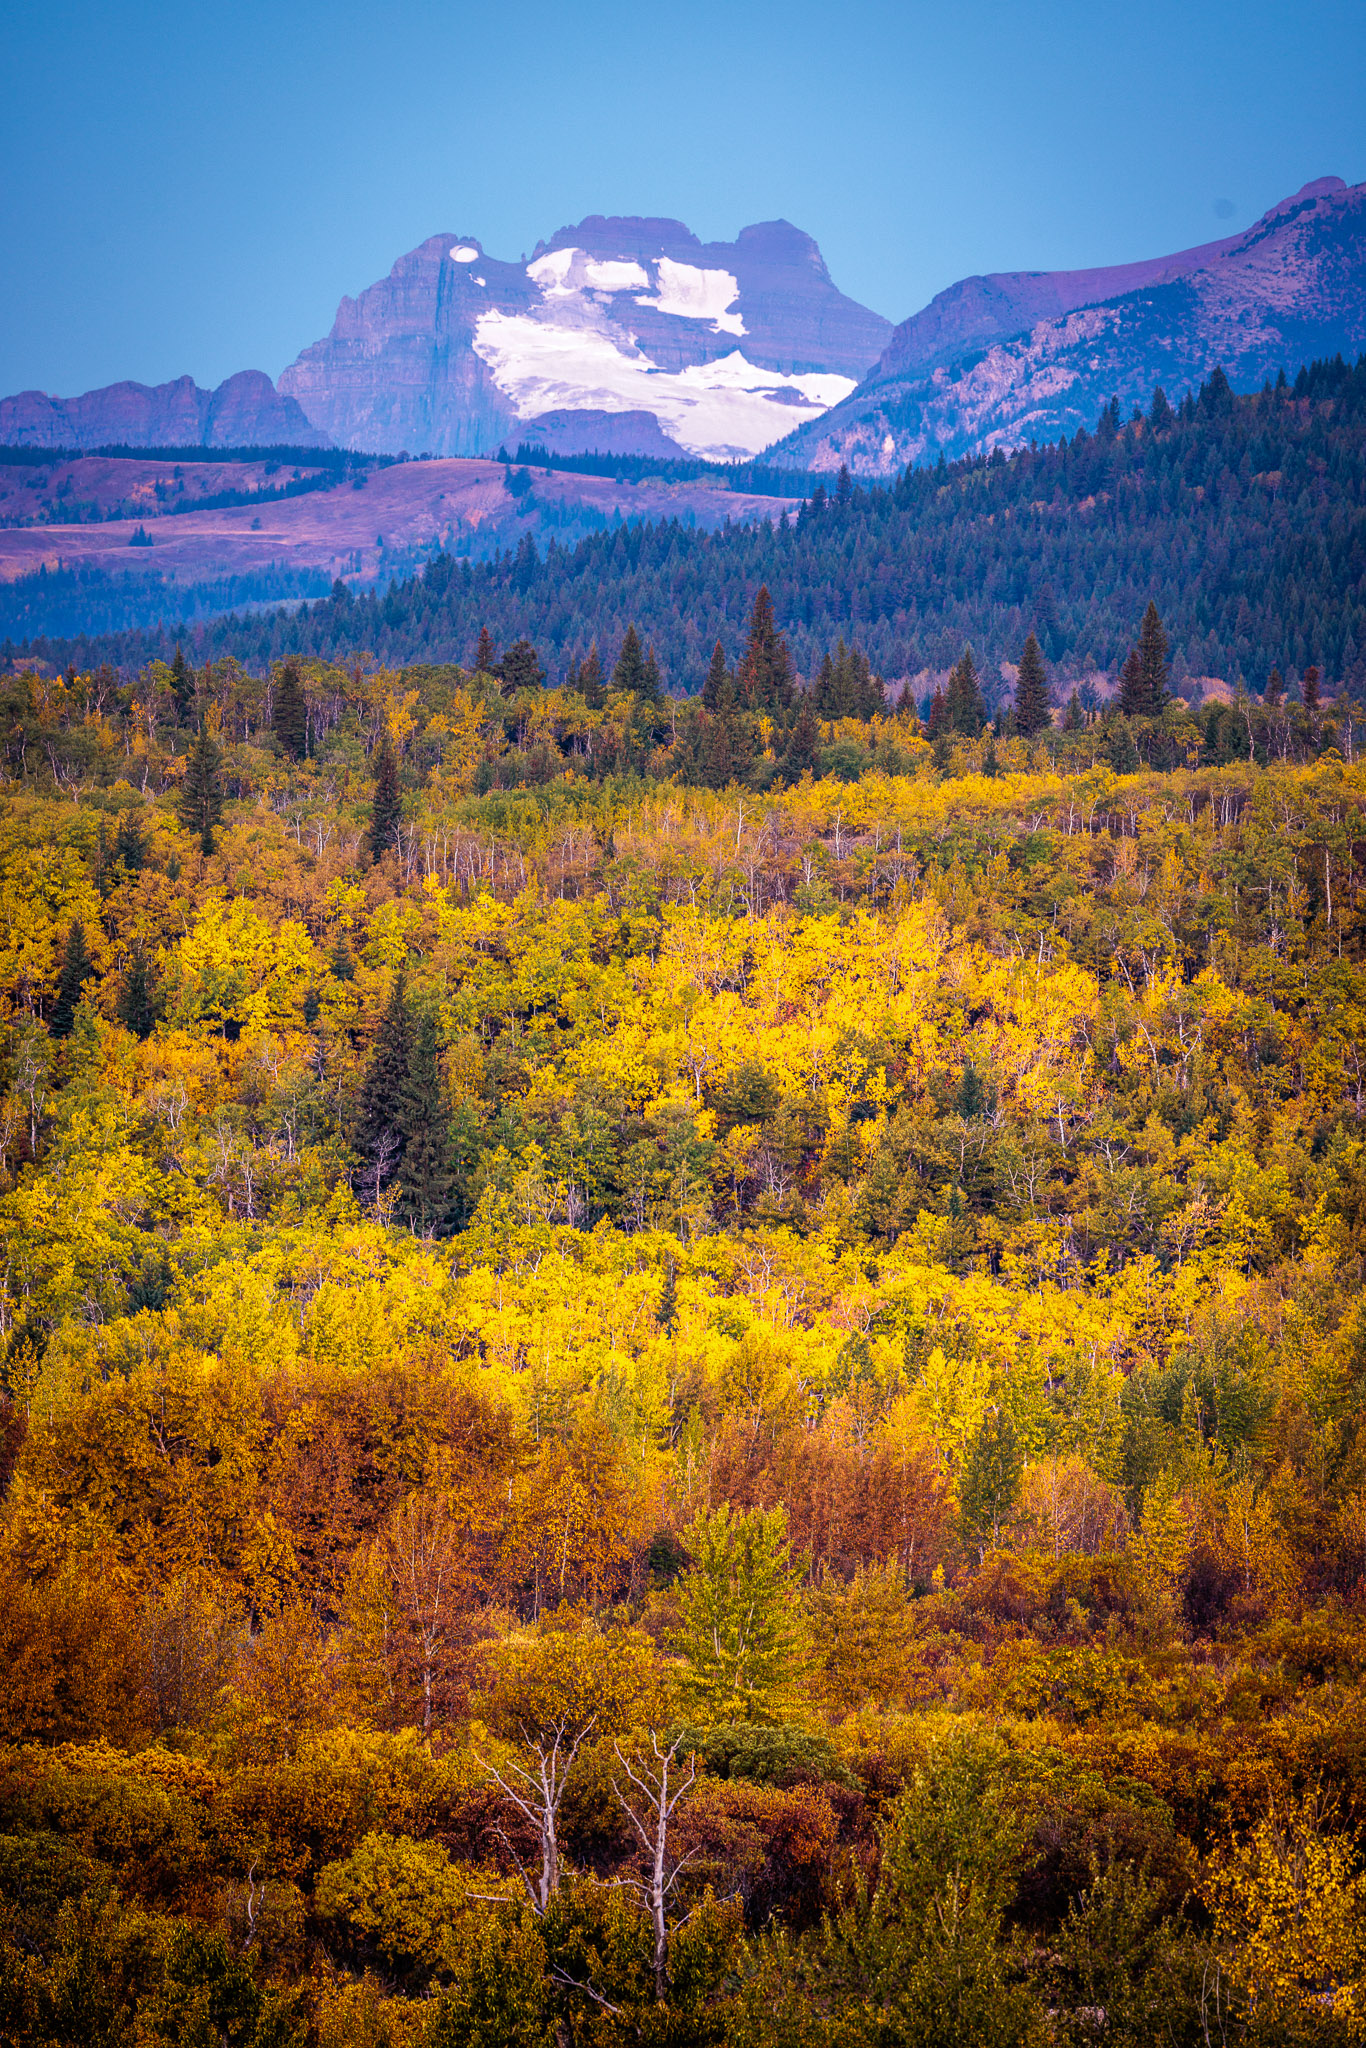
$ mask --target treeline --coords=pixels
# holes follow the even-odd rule
[[[481,626],[502,645],[528,636],[560,677],[597,645],[619,645],[630,623],[655,650],[666,692],[699,692],[717,640],[733,662],[759,585],[767,585],[799,671],[808,676],[842,634],[889,678],[948,668],[970,641],[989,681],[1035,630],[1046,656],[1070,675],[1119,667],[1146,601],[1156,598],[1184,674],[1242,678],[1256,694],[1274,666],[1286,676],[1316,665],[1332,687],[1360,684],[1366,647],[1366,366],[1332,361],[1252,396],[1235,396],[1220,373],[1173,411],[1159,392],[1147,417],[1122,423],[1113,409],[1070,442],[906,474],[893,486],[816,488],[795,522],[701,534],[670,522],[629,527],[541,555],[529,537],[490,564],[440,558],[409,582],[359,596],[340,583],[324,603],[195,627],[196,659],[230,654],[257,671],[288,655],[339,660],[365,650],[382,663],[470,662]],[[140,666],[153,656],[170,660],[178,631],[31,641],[27,650],[54,664]]]

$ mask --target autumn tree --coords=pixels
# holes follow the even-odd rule
[[[774,1720],[782,1717],[793,1697],[802,1635],[797,1606],[798,1570],[790,1555],[784,1507],[736,1515],[727,1502],[710,1514],[699,1514],[683,1535],[692,1564],[681,1586],[683,1615],[673,1643],[687,1666],[686,1692],[693,1711],[705,1722]]]

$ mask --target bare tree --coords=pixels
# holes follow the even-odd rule
[[[643,1850],[645,1861],[643,1878],[622,1880],[637,1892],[652,1919],[654,1931],[654,1968],[656,1999],[663,2002],[668,1990],[668,1942],[667,1903],[681,1873],[695,1852],[671,1859],[668,1847],[669,1823],[677,1806],[693,1786],[696,1778],[696,1754],[689,1753],[686,1773],[670,1792],[670,1772],[677,1759],[681,1737],[666,1750],[660,1748],[657,1732],[650,1730],[655,1767],[643,1761],[639,1774],[616,1743],[614,1750],[636,1794],[632,1799],[614,1781],[613,1790]]]
[[[563,1714],[550,1721],[531,1738],[523,1734],[528,1764],[509,1762],[501,1772],[482,1758],[477,1759],[508,1802],[528,1823],[539,1841],[540,1873],[530,1872],[505,1828],[499,1827],[495,1831],[519,1873],[534,1914],[542,1918],[558,1889],[560,1877],[558,1814],[571,1768],[598,1717],[577,1724],[577,1716]]]

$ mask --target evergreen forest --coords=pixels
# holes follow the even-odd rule
[[[1074,678],[1119,665],[1135,618],[1152,597],[1167,620],[1185,677],[1217,676],[1260,693],[1273,667],[1285,675],[1314,665],[1336,685],[1366,683],[1366,360],[1351,368],[1339,360],[1317,363],[1255,395],[1234,395],[1221,371],[1174,408],[1159,390],[1148,413],[1123,423],[1116,405],[1068,442],[908,472],[886,487],[796,477],[784,487],[806,494],[795,517],[707,534],[679,522],[623,526],[540,553],[531,532],[490,563],[439,555],[409,580],[359,594],[342,581],[320,602],[144,632],[42,640],[26,620],[48,614],[60,582],[63,613],[117,616],[122,600],[105,572],[66,572],[5,587],[0,655],[26,651],[57,667],[109,664],[130,671],[186,642],[200,661],[228,654],[257,670],[288,656],[344,661],[363,652],[379,662],[471,662],[482,626],[502,644],[529,635],[558,682],[597,645],[617,647],[631,623],[654,649],[668,693],[697,694],[718,639],[732,662],[738,657],[755,588],[767,584],[803,675],[840,639],[859,642],[876,671],[893,680],[949,666],[969,641],[992,679],[1036,628],[1046,656]],[[229,585],[199,596],[220,606],[286,594],[265,572],[239,593]],[[554,458],[566,467],[593,467],[596,459]]]

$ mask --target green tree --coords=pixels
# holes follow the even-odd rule
[[[116,1001],[116,1013],[120,1022],[142,1040],[149,1037],[155,1025],[159,1007],[155,980],[144,949],[138,948],[131,955],[120,985]]]
[[[968,737],[980,736],[986,723],[986,709],[975,665],[973,650],[969,644],[950,674],[945,699],[945,713],[948,726],[954,731]]]
[[[400,1171],[403,1161],[406,1102],[412,1047],[412,1032],[406,997],[406,978],[402,970],[396,975],[364,1075],[357,1105],[357,1144],[366,1162],[363,1185],[376,1203],[380,1195]]]
[[[69,928],[57,993],[49,1025],[50,1036],[63,1040],[71,1035],[83,986],[94,974],[94,966],[88,951],[83,923],[77,918]]]
[[[781,1720],[791,1703],[802,1637],[797,1608],[798,1570],[790,1555],[785,1507],[736,1516],[727,1502],[710,1514],[699,1514],[683,1537],[693,1563],[682,1584],[682,1620],[673,1642],[689,1669],[685,1685],[690,1707],[705,1724],[733,1721],[770,1722]]]
[[[738,695],[746,710],[771,712],[785,709],[792,701],[795,686],[792,660],[785,640],[777,629],[772,600],[767,586],[761,586],[756,596],[751,616],[747,646],[737,672]]]
[[[538,688],[545,682],[545,671],[541,666],[537,650],[528,638],[522,637],[505,650],[502,663],[502,672],[505,691],[514,695],[518,690]]]
[[[1150,599],[1142,621],[1137,651],[1142,707],[1142,715],[1155,717],[1161,714],[1169,700],[1168,639],[1155,603]]]
[[[288,661],[282,666],[275,684],[272,707],[272,728],[286,755],[293,760],[303,759],[307,751],[307,710],[300,671],[297,662]]]
[[[202,721],[194,744],[190,752],[178,802],[178,813],[181,824],[187,829],[198,834],[202,851],[206,856],[214,851],[214,828],[221,820],[223,804],[221,776],[222,753]]]
[[[423,1235],[443,1234],[453,1221],[457,1184],[452,1155],[450,1120],[440,1054],[437,1012],[430,1006],[423,1009],[411,1042],[406,1075],[399,1090],[399,1118],[403,1152],[398,1174],[401,1190],[400,1215]]]
[[[1074,687],[1068,700],[1062,723],[1064,731],[1073,732],[1082,730],[1085,725],[1085,717],[1078,693]]]
[[[796,783],[804,772],[818,773],[820,754],[820,729],[809,693],[804,693],[796,721],[790,734],[783,757],[784,776],[788,780]]]
[[[577,687],[589,709],[602,709],[605,699],[605,692],[601,661],[596,640],[594,640],[578,671]]]
[[[635,695],[642,691],[645,679],[645,658],[634,623],[628,625],[619,655],[611,676],[611,688],[617,692]]]
[[[183,724],[188,720],[193,709],[195,696],[195,680],[193,670],[185,659],[182,647],[177,645],[171,668],[171,687],[175,700],[178,717]]]
[[[733,683],[719,638],[714,647],[702,693],[702,704],[709,713],[722,713],[733,709],[736,701]]]
[[[1018,1500],[1024,1469],[1023,1452],[1012,1419],[997,1403],[990,1404],[970,1447],[963,1474],[960,1503],[963,1526],[983,1550],[999,1542],[1002,1524]]]
[[[1030,737],[1046,729],[1051,723],[1049,686],[1042,656],[1035,634],[1031,631],[1026,640],[1018,668],[1014,707],[1015,728],[1019,734]]]
[[[374,781],[369,838],[371,858],[376,863],[389,851],[397,848],[402,811],[397,762],[387,730],[382,736],[374,756]]]

